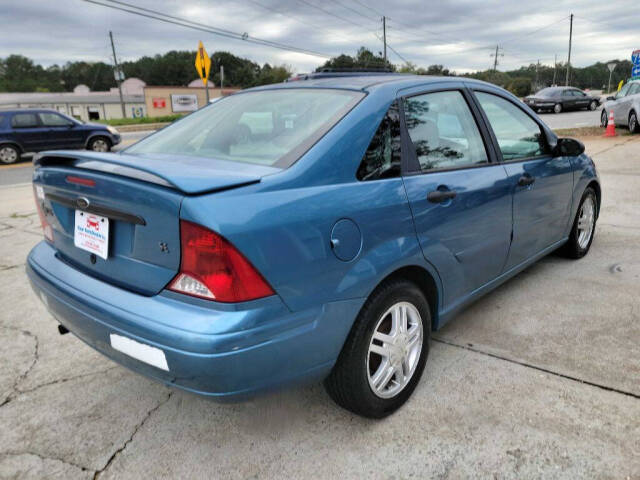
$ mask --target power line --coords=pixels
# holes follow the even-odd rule
[[[548,24],[543,26],[536,29],[520,35],[513,36],[501,42],[503,44],[511,42],[516,39],[520,39],[534,34],[545,29],[558,24],[568,19],[570,16],[566,16],[561,19]]]
[[[97,0],[84,0],[82,1],[105,7],[172,24],[221,36],[264,46],[325,58],[331,58],[331,55],[307,49],[297,47],[277,42],[270,41],[250,36],[246,33],[239,33],[219,28],[182,18],[170,15],[157,11],[137,6],[116,0],[112,0],[108,3],[103,3]],[[125,8],[113,5],[115,3],[126,6]]]
[[[333,2],[343,7],[344,8],[353,12],[360,16],[369,20],[377,23],[379,21],[379,17],[375,16],[376,17],[365,15],[357,10],[345,4],[338,0],[333,0]]]

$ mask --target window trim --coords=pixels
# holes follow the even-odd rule
[[[402,176],[407,176],[424,175],[494,166],[499,164],[492,142],[488,140],[488,132],[485,124],[477,109],[477,105],[475,104],[467,87],[463,85],[457,86],[447,85],[435,88],[427,88],[421,91],[398,96],[400,115],[402,162]],[[456,91],[461,94],[468,107],[484,146],[487,157],[487,162],[482,164],[475,164],[422,171],[419,164],[414,146],[409,134],[406,124],[404,105],[405,100],[412,97],[430,94],[451,91]]]
[[[515,101],[507,96],[501,94],[490,88],[482,88],[482,86],[474,86],[471,90],[474,101],[479,109],[483,119],[488,128],[490,137],[496,151],[499,164],[510,164],[537,160],[553,156],[551,152],[540,155],[532,156],[509,160],[505,160],[492,127],[476,95],[476,92],[485,93],[499,97],[515,106],[536,123],[544,136],[548,147],[551,151],[551,147],[545,126],[539,119],[533,116],[524,108]]]

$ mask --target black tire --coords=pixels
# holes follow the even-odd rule
[[[21,156],[20,150],[14,145],[10,144],[4,144],[0,146],[0,164],[12,164],[17,162],[20,160]]]
[[[594,100],[589,105],[588,110],[593,111],[595,111],[596,110],[598,106],[598,102]]]
[[[554,105],[553,109],[554,113],[558,114],[562,112],[563,111],[563,107],[561,103],[558,103]]]
[[[420,289],[412,282],[402,279],[386,281],[378,287],[365,303],[356,320],[334,367],[324,383],[327,392],[336,403],[349,411],[368,418],[382,418],[392,413],[404,404],[412,393],[420,379],[428,356],[431,325],[431,317],[428,303]],[[369,384],[368,360],[370,343],[375,329],[385,312],[399,302],[409,302],[418,310],[422,323],[422,348],[413,374],[404,388],[393,397],[383,398],[375,394]]]
[[[608,115],[605,109],[602,110],[601,119],[601,126],[602,128],[606,128],[608,124]]]
[[[635,133],[640,133],[640,126],[638,122],[638,117],[635,111],[631,110],[629,117],[629,122],[628,124],[630,133],[634,134]]]
[[[595,232],[598,215],[598,205],[596,193],[591,187],[588,187],[583,194],[575,216],[571,232],[568,240],[562,249],[562,253],[567,257],[573,259],[579,259],[585,256],[588,252],[595,236]],[[583,207],[588,199],[592,200],[594,208],[593,227],[588,243],[585,245],[581,246],[579,240],[579,231],[578,222],[583,209]]]
[[[98,136],[91,138],[87,146],[88,150],[100,152],[107,152],[111,150],[112,145],[110,139],[106,137],[102,136]],[[101,149],[104,144],[106,149]],[[100,148],[97,147],[100,146]]]

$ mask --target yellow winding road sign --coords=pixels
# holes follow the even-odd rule
[[[209,56],[204,47],[202,41],[200,41],[195,61],[195,67],[199,75],[203,82],[203,86],[207,86],[211,65],[211,61]]]

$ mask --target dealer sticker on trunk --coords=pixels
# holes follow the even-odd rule
[[[107,260],[108,252],[109,226],[109,219],[105,217],[100,216],[79,210],[75,210],[75,219],[74,242],[75,246],[79,248],[95,254]]]

